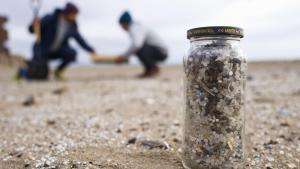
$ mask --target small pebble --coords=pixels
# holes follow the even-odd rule
[[[52,93],[56,95],[61,95],[66,92],[67,88],[65,87],[61,87],[63,88],[59,88],[54,90],[53,91]]]
[[[56,123],[56,121],[54,120],[47,120],[47,125],[52,126],[50,125],[55,125]]]
[[[33,96],[29,96],[23,101],[22,105],[23,103],[23,106],[31,106],[35,104],[35,100]]]
[[[176,126],[180,126],[180,122],[176,120],[176,121],[173,122],[173,125]]]
[[[288,123],[280,123],[280,126],[285,127],[289,127],[291,125]]]
[[[179,139],[175,138],[174,137],[173,142],[177,143],[181,143],[181,141]]]
[[[267,143],[266,144],[270,145],[274,145],[278,144],[278,142],[273,140],[271,140]]]
[[[127,145],[131,144],[135,144],[137,140],[137,138],[135,137],[131,138],[130,138],[127,143]]]
[[[71,165],[71,169],[78,168],[77,164],[72,163],[74,164]]]
[[[169,146],[165,143],[160,142],[156,141],[147,140],[143,140],[142,142],[141,140],[141,145],[146,148],[151,150],[152,149],[158,148],[160,149],[164,149],[164,150],[168,149]]]
[[[152,98],[148,98],[144,101],[146,101],[146,104],[151,105],[155,104],[156,101]]]
[[[116,133],[122,133],[122,131],[119,127],[116,131]]]
[[[248,74],[247,79],[248,81],[252,81],[254,79],[253,76],[249,75]]]
[[[295,169],[297,166],[293,163],[288,163],[287,166],[291,169]]]

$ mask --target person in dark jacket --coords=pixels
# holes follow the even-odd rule
[[[42,61],[60,60],[61,62],[55,71],[55,75],[56,79],[61,80],[63,79],[63,72],[70,63],[76,61],[76,50],[71,47],[68,41],[73,38],[80,44],[80,46],[92,55],[96,55],[94,49],[89,45],[87,43],[79,33],[78,28],[76,21],[77,16],[79,12],[78,8],[72,3],[67,3],[64,9],[57,9],[51,14],[45,16],[40,20],[35,18],[33,22],[29,27],[29,31],[34,34],[34,28],[33,28],[36,23],[40,24],[40,41],[35,43],[33,49],[34,56],[33,56],[32,60],[37,62]]]

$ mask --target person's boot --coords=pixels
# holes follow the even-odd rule
[[[161,70],[157,67],[153,67],[153,68],[147,70],[142,74],[137,77],[139,78],[150,78],[158,75],[160,71]]]
[[[26,68],[19,68],[19,69],[16,73],[14,77],[15,82],[16,81],[20,81],[24,79],[28,79],[28,69]]]
[[[59,70],[56,70],[54,74],[55,79],[59,81],[63,81],[66,80],[63,74],[63,71]]]
[[[14,77],[14,80],[16,81],[20,81],[24,78],[19,74],[21,73],[17,72]]]

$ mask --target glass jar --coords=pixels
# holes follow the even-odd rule
[[[188,38],[191,42],[191,47],[187,55],[184,59],[185,83],[185,116],[183,136],[183,152],[182,156],[183,164],[186,169],[242,169],[244,156],[244,103],[247,63],[240,47],[240,40],[243,36],[243,30],[235,27],[203,27],[188,30]]]

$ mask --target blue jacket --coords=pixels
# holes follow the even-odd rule
[[[56,35],[57,28],[59,16],[60,15],[62,11],[60,9],[56,9],[54,13],[44,16],[41,20],[41,40],[40,44],[35,44],[34,47],[34,57],[33,59],[43,58],[45,59],[50,52],[50,48],[53,43],[54,39]],[[69,48],[69,39],[74,38],[80,45],[84,49],[89,52],[94,52],[93,48],[88,45],[79,33],[77,24],[73,23],[70,27],[66,34],[66,35],[61,45],[61,48]],[[30,33],[33,33],[33,25],[30,25],[29,28]]]

